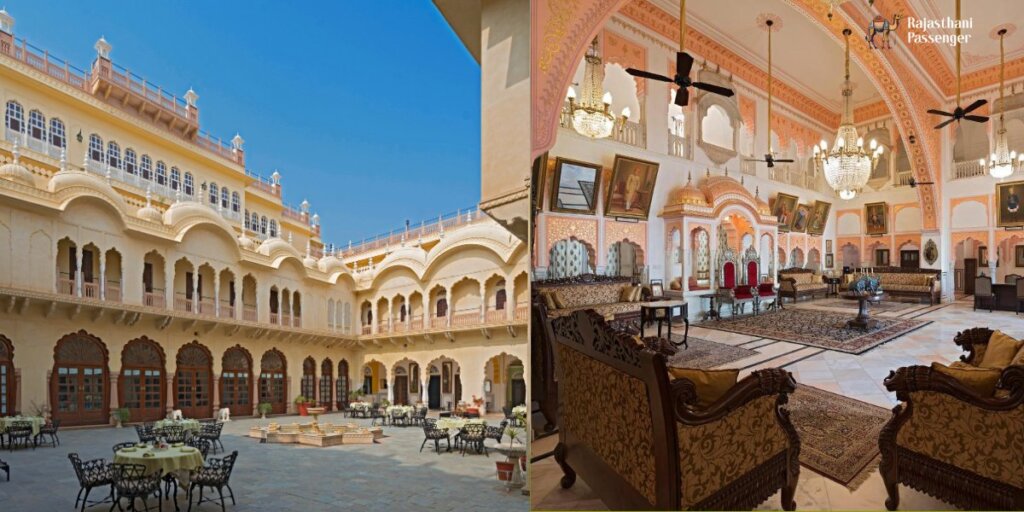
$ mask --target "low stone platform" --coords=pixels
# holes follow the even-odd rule
[[[267,425],[260,425],[252,426],[249,430],[248,437],[258,439],[266,443],[285,444],[299,444],[322,447],[359,444],[372,444],[377,440],[384,437],[382,427],[361,427],[353,423],[340,425],[308,423],[304,424],[295,423],[282,425],[273,422]]]

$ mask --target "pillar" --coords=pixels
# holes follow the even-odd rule
[[[214,315],[218,317],[220,316],[220,303],[219,299],[220,293],[220,273],[214,270]]]
[[[169,415],[173,410],[175,406],[175,372],[169,372],[167,379],[167,384],[166,388],[167,392],[166,401],[166,413]]]
[[[76,295],[81,298],[83,294],[82,290],[83,282],[83,270],[82,265],[83,259],[84,247],[78,247],[76,251],[76,266],[75,279]]]
[[[505,318],[510,321],[514,319],[515,313],[519,306],[516,300],[514,277],[505,276],[506,304]]]
[[[377,308],[377,302],[373,301],[370,305],[371,321],[369,322],[371,329],[371,333],[376,334],[378,331],[378,327],[379,320]]]
[[[164,266],[165,280],[164,278],[165,308],[174,309],[174,285],[175,287],[174,276],[175,264],[171,261],[168,265],[169,259],[165,259]]]
[[[449,286],[445,291],[446,302],[447,306],[446,317],[446,326],[450,327],[454,310],[454,306],[452,298],[451,287]]]
[[[98,251],[99,265],[99,296],[100,300],[105,300],[106,278],[106,265],[105,252],[101,251]]]
[[[192,313],[198,312],[198,304],[201,298],[199,296],[199,287],[200,275],[199,268],[200,267],[196,266],[194,272],[194,278],[192,284]]]

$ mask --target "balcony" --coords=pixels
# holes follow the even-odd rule
[[[643,105],[641,104],[641,113],[639,122],[631,121],[627,121],[623,123],[617,123],[608,139],[643,149],[647,148],[646,139],[646,123],[644,122]],[[565,100],[560,114],[559,121],[560,127],[576,132],[572,125],[572,116],[569,106],[568,100]]]
[[[176,296],[174,300],[174,310],[177,311],[187,313],[195,313],[196,311],[195,304],[193,299],[187,298],[183,295]]]
[[[953,175],[952,180],[965,179],[987,175],[986,166],[977,160],[971,160],[967,161],[953,162]]]
[[[361,328],[361,332],[363,335],[367,335],[372,334],[372,327],[373,326],[364,324]]]
[[[399,246],[403,241],[413,241],[419,238],[424,238],[465,225],[471,224],[482,220],[487,217],[484,213],[475,207],[440,215],[436,218],[422,220],[418,223],[411,223],[410,227],[393,230],[389,232],[366,238],[342,251],[342,256],[348,258],[365,252]]]
[[[215,304],[213,299],[208,297],[202,297],[198,304],[198,314],[211,317],[216,316],[216,311]]]
[[[450,312],[450,316],[432,317],[425,320],[422,315],[411,315],[405,323],[399,320],[392,321],[390,326],[385,322],[378,323],[376,332],[371,332],[371,325],[362,325],[362,334],[385,337],[397,335],[406,335],[427,334],[431,331],[442,331],[446,332],[524,323],[528,319],[529,311],[529,304],[518,306],[507,304],[513,308],[511,319],[507,309],[495,310],[488,310],[482,314],[480,309],[473,308]]]
[[[254,322],[258,322],[257,308],[253,305],[243,305],[242,318],[245,321]]]
[[[153,289],[155,290],[152,292],[143,292],[143,305],[150,307],[162,308],[166,307],[164,290]]]
[[[481,323],[481,311],[478,307],[472,309],[457,311],[452,314],[451,326],[456,327],[462,327],[482,324]]]
[[[274,325],[280,324],[280,317],[279,313],[275,312],[271,312],[269,320],[271,324],[276,324]]]

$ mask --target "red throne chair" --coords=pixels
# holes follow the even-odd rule
[[[720,318],[721,307],[726,304],[730,305],[732,314],[734,317],[738,308],[742,314],[746,303],[755,304],[756,297],[751,286],[739,283],[738,269],[736,262],[731,259],[726,259],[720,269],[720,282],[717,293],[718,304],[717,305]]]

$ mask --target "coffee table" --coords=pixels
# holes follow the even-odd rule
[[[681,345],[688,348],[687,338],[689,325],[688,318],[688,309],[687,302],[682,300],[660,300],[640,303],[640,336],[644,338],[644,329],[646,323],[652,321],[657,322],[658,327],[657,338],[661,338],[662,323],[667,323],[667,339],[677,346]],[[672,322],[672,310],[680,307],[685,327],[683,340],[679,343],[672,342],[671,338]]]
[[[828,290],[826,294],[826,297],[830,295],[834,296],[838,296],[838,289],[843,279],[839,277],[824,277],[823,279],[828,286]]]
[[[880,302],[885,296],[883,292],[873,293],[845,292],[839,296],[847,300],[857,300],[859,305],[858,314],[856,318],[847,322],[846,326],[850,328],[860,329],[866,331],[873,329],[878,324],[877,320],[870,318],[869,310],[867,306],[869,302]]]

